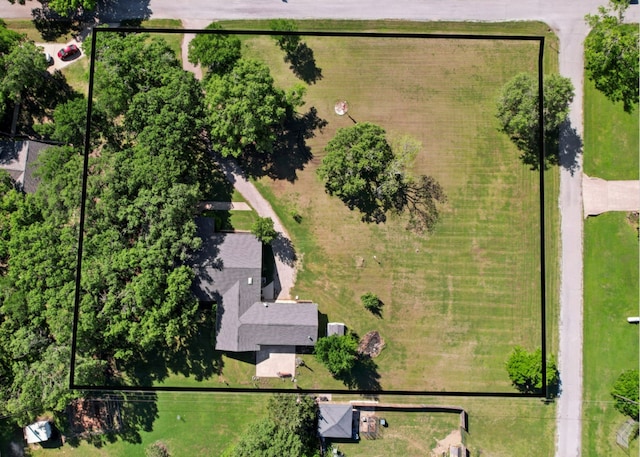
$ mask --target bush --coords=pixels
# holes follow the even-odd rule
[[[146,448],[145,453],[146,457],[170,457],[170,453],[166,444],[162,441],[156,441],[150,445]]]
[[[614,384],[611,393],[615,403],[615,408],[621,413],[637,421],[639,418],[639,408],[638,404],[639,396],[639,377],[640,375],[637,369],[623,371]]]
[[[253,224],[251,228],[251,232],[262,242],[266,244],[271,244],[272,241],[277,237],[278,233],[274,228],[274,223],[272,219],[268,217],[259,217]]]
[[[524,393],[542,393],[542,355],[540,347],[533,352],[529,352],[519,346],[516,346],[506,363],[506,368],[513,385],[520,391]],[[558,382],[559,376],[555,361],[553,357],[549,357],[546,366],[546,370],[547,384],[551,390],[556,390]]]
[[[374,314],[379,316],[381,313],[383,304],[381,300],[376,295],[371,292],[368,292],[361,296],[361,301],[364,307],[369,311]]]

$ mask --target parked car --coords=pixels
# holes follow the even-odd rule
[[[71,58],[77,54],[80,53],[80,49],[74,44],[71,44],[67,46],[58,51],[58,57],[63,60],[66,60]]]
[[[50,66],[54,64],[54,60],[52,56],[48,53],[45,52],[44,54],[47,65]]]

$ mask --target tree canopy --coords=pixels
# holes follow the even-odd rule
[[[285,92],[275,87],[268,68],[264,63],[249,59],[240,59],[230,71],[222,75],[212,75],[205,86],[206,93],[205,98],[208,127],[214,149],[224,157],[241,157],[247,150],[268,154],[273,151],[273,146],[283,125],[289,106]]]
[[[520,151],[522,161],[536,170],[540,167],[539,150],[539,125],[538,80],[528,73],[520,73],[514,77],[503,86],[497,105],[497,118],[500,124],[500,131],[505,132]],[[569,106],[574,97],[574,90],[570,80],[557,74],[552,74],[544,78],[543,96],[544,100],[544,133],[546,153],[544,168],[551,164],[558,164],[558,143],[560,126],[566,121],[569,110]]]
[[[636,369],[623,371],[618,378],[612,387],[611,394],[615,404],[615,408],[621,413],[637,421],[639,420],[639,382],[640,372]]]
[[[194,330],[197,303],[190,289],[194,274],[187,261],[200,244],[194,220],[197,204],[210,189],[207,177],[211,165],[202,136],[204,109],[199,81],[180,67],[172,51],[163,43],[144,35],[122,34],[100,34],[97,51],[94,115],[102,127],[91,135],[83,243],[75,383],[92,385],[119,384],[138,375],[127,368],[159,351],[166,354],[178,349]],[[80,116],[86,101],[80,97],[60,106],[54,113],[54,135],[71,145],[49,148],[41,152],[36,172],[40,182],[34,195],[17,192],[6,178],[0,179],[0,275],[0,367],[2,371],[0,411],[12,413],[28,409],[24,421],[48,410],[60,411],[76,393],[68,391],[71,335],[79,229],[80,193],[84,155],[79,143],[85,132],[75,116]],[[122,74],[124,82],[117,79],[110,73]]]
[[[213,73],[222,74],[230,70],[233,66],[241,57],[241,42],[237,36],[219,33],[213,34],[206,34],[200,33],[189,43],[188,54],[188,59],[193,65],[198,64],[206,68],[209,72]],[[204,30],[222,30],[222,27],[217,23],[211,23]]]
[[[266,244],[270,244],[278,236],[278,232],[274,229],[274,221],[269,217],[258,217],[258,219],[252,224],[251,231],[262,243]]]
[[[319,338],[315,345],[314,352],[316,357],[331,373],[335,377],[340,377],[347,376],[355,365],[357,361],[358,353],[357,354],[358,343],[355,337],[351,333],[343,336],[333,335],[327,337]]]
[[[516,346],[506,363],[506,368],[510,379],[515,387],[520,391],[524,393],[542,393],[542,353],[540,347],[531,353],[519,346]],[[554,358],[551,356],[547,359],[546,368],[547,385],[554,390],[558,383],[559,375]]]
[[[91,11],[95,9],[98,0],[41,0],[40,2],[47,6],[58,14],[63,17],[67,17],[80,10]],[[27,0],[17,0],[17,3],[24,5]],[[16,3],[16,0],[7,0],[12,4]]]
[[[233,457],[277,457],[282,456],[303,457],[316,455],[316,426],[317,406],[313,398],[309,396],[300,396],[292,394],[276,394],[269,399],[268,406],[268,417],[250,426],[236,446],[223,455]]]
[[[406,150],[399,149],[396,155],[386,138],[386,132],[379,126],[369,123],[358,123],[352,127],[339,129],[334,137],[330,140],[325,149],[326,153],[318,170],[318,175],[324,181],[326,193],[339,197],[351,210],[357,209],[361,212],[363,221],[380,223],[386,221],[388,211],[399,213],[407,208],[410,216],[409,227],[417,231],[433,230],[438,219],[437,203],[443,203],[447,200],[444,192],[436,180],[428,176],[412,177],[405,168],[420,145],[413,144]]]
[[[599,14],[587,15],[585,19],[591,28],[591,32],[585,40],[585,68],[588,78],[595,82],[595,87],[613,102],[622,102],[625,111],[631,111],[638,104],[640,70],[639,39],[640,35],[637,25],[623,23],[624,13],[629,4],[627,0],[610,1],[609,7],[599,7]]]

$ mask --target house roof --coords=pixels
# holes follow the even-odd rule
[[[41,151],[50,145],[34,141],[0,141],[0,168],[7,170],[14,180],[21,185],[23,190],[28,193],[35,193],[40,180],[34,176],[35,167],[35,163]]]
[[[193,288],[196,297],[201,301],[213,301],[217,303],[217,318],[216,349],[235,352],[254,351],[259,350],[260,345],[279,345],[298,346],[315,344],[318,324],[317,305],[311,303],[261,303],[261,285],[262,243],[251,233],[214,233],[214,222],[213,218],[198,218],[196,222],[198,227],[198,235],[203,241],[202,249],[196,255],[193,262],[196,273]]]
[[[353,436],[353,413],[352,406],[348,404],[329,404],[319,403],[318,432],[321,437],[328,438],[338,438],[351,439]]]

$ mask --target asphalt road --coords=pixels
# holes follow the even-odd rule
[[[190,0],[186,2],[171,0],[120,0],[114,9],[102,15],[102,21],[149,16],[156,18],[178,18],[188,21],[210,21],[224,19],[250,19],[284,17],[296,19],[314,18],[339,19],[384,19],[476,21],[539,20],[546,22],[560,37],[560,73],[571,78],[577,94],[571,107],[570,123],[564,131],[561,142],[565,167],[561,168],[561,186],[559,202],[561,213],[561,253],[560,334],[559,368],[561,373],[562,391],[557,403],[557,432],[556,457],[571,457],[581,455],[582,365],[582,307],[583,303],[582,240],[581,139],[583,131],[583,41],[588,31],[584,21],[585,14],[594,13],[605,0],[533,0],[521,2],[509,0],[352,0]],[[29,17],[33,8],[40,5],[34,1],[23,6],[0,1],[0,18]],[[640,9],[639,5],[631,5],[626,16],[628,22],[640,22]]]

